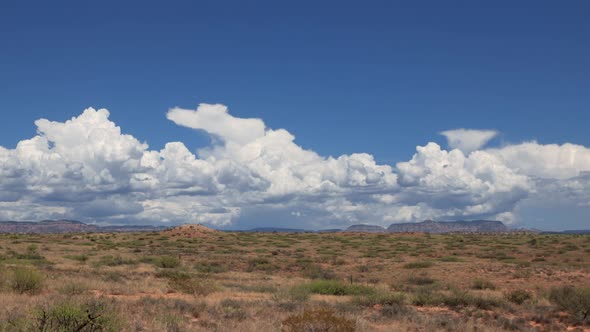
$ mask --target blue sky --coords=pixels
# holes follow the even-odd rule
[[[110,120],[153,150],[161,150],[167,142],[181,141],[191,152],[210,145],[209,129],[169,122],[165,115],[172,106],[195,110],[199,103],[226,104],[234,118],[262,118],[267,129],[285,128],[296,137],[296,144],[326,157],[363,153],[371,154],[378,163],[395,167],[396,163],[410,160],[418,147],[434,141],[446,149],[446,140],[439,132],[459,128],[497,130],[488,147],[501,147],[534,140],[540,144],[572,143],[582,147],[590,146],[590,96],[587,89],[590,85],[590,4],[585,1],[556,2],[552,1],[496,1],[486,4],[470,1],[420,1],[409,3],[390,1],[348,2],[207,1],[157,2],[3,1],[0,5],[0,107],[4,119],[0,122],[0,146],[13,150],[18,142],[35,136],[39,117],[61,122],[81,114],[86,107],[108,108]],[[582,208],[570,226],[583,227],[587,209]],[[547,228],[558,227],[549,221],[536,223]]]

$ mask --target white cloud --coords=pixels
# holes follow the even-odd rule
[[[452,149],[458,149],[467,154],[473,151],[481,149],[483,147],[498,134],[497,131],[491,130],[456,129],[454,130],[449,130],[439,133],[447,138],[448,146]]]
[[[535,177],[559,179],[565,179],[578,176],[581,172],[590,171],[590,149],[584,146],[566,143],[562,145],[553,144],[543,145],[533,142],[529,142],[520,144],[507,146],[500,149],[493,149],[488,151],[502,158],[507,165],[521,173]]]
[[[243,145],[263,136],[265,132],[265,127],[263,121],[259,119],[250,119],[236,118],[228,114],[228,110],[226,106],[218,104],[212,105],[202,103],[196,111],[177,108],[171,109],[167,114],[168,119],[179,125],[191,128],[204,130],[211,134],[218,136],[227,143],[231,143]]]
[[[378,164],[370,154],[359,153],[334,157],[324,157],[298,146],[293,135],[284,129],[269,129],[261,119],[244,119],[231,116],[225,106],[202,104],[195,110],[171,109],[166,116],[177,124],[204,131],[219,139],[197,153],[191,151],[181,142],[169,142],[160,150],[150,150],[147,144],[123,132],[110,120],[108,111],[89,108],[80,115],[62,123],[43,119],[36,121],[38,135],[18,143],[15,149],[0,148],[0,219],[33,220],[52,218],[70,218],[118,223],[197,222],[220,226],[243,222],[244,218],[268,224],[285,223],[297,228],[308,227],[326,228],[341,227],[355,223],[373,223],[385,226],[393,222],[445,219],[497,218],[509,222],[521,220],[519,203],[525,201],[548,199],[547,192],[561,188],[564,197],[571,197],[577,206],[587,206],[590,183],[581,173],[590,170],[590,153],[588,148],[577,145],[545,145],[526,143],[495,149],[480,149],[497,133],[469,130],[444,132],[454,149],[447,151],[434,142],[418,147],[412,159],[394,166]]]

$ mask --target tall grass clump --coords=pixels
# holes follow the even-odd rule
[[[43,286],[44,278],[42,274],[35,269],[26,267],[17,267],[13,272],[12,278],[9,282],[12,290],[21,294],[27,293],[30,294],[36,294],[40,292]]]

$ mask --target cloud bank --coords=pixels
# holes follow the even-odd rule
[[[359,222],[387,225],[394,222],[420,221],[424,219],[457,219],[490,218],[511,222],[518,221],[517,206],[523,202],[540,201],[552,195],[571,198],[576,205],[590,207],[589,195],[590,149],[577,144],[546,145],[530,142],[492,149],[481,149],[497,132],[463,129],[442,132],[448,138],[451,151],[431,142],[417,148],[411,159],[392,165],[378,164],[370,154],[358,153],[336,157],[325,157],[296,145],[294,136],[286,130],[267,128],[262,119],[245,119],[232,116],[224,105],[201,104],[196,110],[173,108],[166,117],[178,125],[204,131],[215,138],[211,145],[198,151],[191,151],[181,142],[169,142],[160,150],[150,150],[147,144],[125,133],[110,120],[108,110],[87,108],[82,114],[62,123],[41,119],[36,121],[37,135],[30,139],[20,141],[14,149],[0,148],[0,220],[37,220],[51,218],[69,218],[110,223],[174,223],[197,222],[218,226],[239,225],[242,219],[252,216],[267,224],[280,223],[280,219],[288,220],[291,226],[314,228],[341,227]]]

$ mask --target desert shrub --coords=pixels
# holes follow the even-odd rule
[[[191,275],[186,272],[179,270],[165,269],[159,271],[155,273],[155,276],[159,278],[176,279],[190,279]]]
[[[561,309],[569,313],[580,323],[587,323],[590,319],[590,287],[577,288],[565,286],[565,287],[554,288],[550,290],[549,299]]]
[[[504,303],[502,300],[494,297],[486,297],[475,295],[465,291],[455,290],[447,294],[440,293],[427,288],[417,290],[413,295],[411,303],[418,306],[435,306],[442,305],[454,308],[472,306],[481,309],[487,310],[496,307],[503,307]]]
[[[326,309],[316,309],[314,310],[307,310],[300,314],[290,316],[282,322],[282,331],[285,332],[354,332],[356,329],[356,325],[354,321],[343,317],[336,316],[333,311]]]
[[[472,289],[481,290],[483,290],[488,289],[493,290],[496,288],[495,284],[488,280],[484,279],[474,279],[471,286]]]
[[[525,290],[520,289],[516,289],[505,293],[505,298],[509,301],[511,302],[519,305],[532,298],[532,294],[529,292]]]
[[[125,265],[127,265],[136,264],[137,262],[131,259],[126,259],[120,256],[114,256],[106,255],[108,256],[103,256],[99,258],[98,265],[114,266]]]
[[[432,289],[426,288],[421,288],[412,295],[412,304],[421,307],[421,306],[438,305],[442,303],[442,295],[437,292],[433,292]]]
[[[222,310],[224,319],[243,320],[248,318],[247,312],[243,309],[244,305],[244,302],[230,299],[225,299],[220,302],[220,306]]]
[[[504,304],[500,299],[493,297],[486,297],[475,295],[465,291],[458,290],[454,290],[452,293],[442,296],[442,304],[443,304],[452,308],[460,307],[471,306],[481,309],[487,310],[496,307],[500,307]]]
[[[272,300],[281,308],[289,311],[293,310],[303,303],[309,300],[311,292],[305,287],[296,286],[288,288],[285,287],[281,288],[273,293]]]
[[[430,285],[436,282],[436,280],[427,276],[410,276],[407,280],[407,282],[413,285],[417,285],[419,286],[426,285]]]
[[[107,271],[102,275],[102,279],[105,281],[109,281],[116,282],[120,281],[124,279],[124,275],[122,273],[115,271]]]
[[[36,328],[28,315],[18,308],[10,310],[6,310],[3,314],[0,320],[0,331],[5,332],[26,332]]]
[[[269,260],[264,258],[254,258],[249,260],[248,261],[247,272],[252,272],[256,270],[265,271],[271,271],[277,268],[275,266],[271,264]]]
[[[44,276],[35,269],[24,267],[17,267],[13,272],[12,278],[10,282],[10,285],[13,290],[21,294],[26,293],[34,294],[40,292],[43,286]]]
[[[84,294],[89,291],[88,290],[88,286],[82,283],[76,282],[71,282],[67,283],[58,290],[62,294],[70,296],[75,295],[79,295]]]
[[[401,316],[406,316],[413,311],[408,306],[398,303],[392,303],[394,304],[390,304],[384,305],[382,306],[379,311],[382,316],[389,318],[397,318]]]
[[[160,256],[162,257],[158,257],[155,261],[156,266],[163,268],[175,268],[179,266],[180,266],[180,259],[176,257],[172,256]]]
[[[429,261],[419,261],[417,262],[411,262],[404,265],[403,267],[407,269],[417,269],[428,268],[434,265],[433,264],[433,263]]]
[[[39,309],[36,315],[35,320],[37,327],[35,330],[42,331],[77,331],[84,332],[121,331],[121,325],[117,316],[107,303],[94,299],[87,302],[80,304],[68,301],[59,303],[55,305],[43,307]]]
[[[462,260],[461,258],[454,256],[445,256],[438,259],[442,262],[461,262]]]
[[[169,286],[173,289],[187,294],[198,295],[204,296],[216,291],[216,287],[210,280],[204,279],[196,278],[189,276],[187,277],[183,276],[181,277],[170,278],[169,282]]]
[[[316,264],[305,264],[303,267],[303,276],[310,279],[335,279],[336,277],[335,273],[331,270],[322,268],[320,265]]]
[[[82,254],[80,255],[70,255],[64,256],[65,258],[77,261],[83,263],[87,261],[88,261],[89,258],[88,255]]]
[[[21,260],[19,259],[26,260],[45,260],[45,257],[44,257],[38,253],[37,249],[38,249],[37,245],[33,244],[32,244],[27,247],[27,249],[25,253],[18,253],[14,251],[9,251],[10,254],[15,258]]]
[[[219,262],[200,262],[195,265],[195,268],[198,272],[203,273],[222,273],[227,271],[227,268]]]
[[[305,289],[314,294],[331,295],[369,295],[374,293],[375,289],[371,287],[361,285],[351,284],[347,284],[334,280],[316,280],[309,283],[297,286]]]
[[[402,305],[405,300],[405,295],[402,293],[380,292],[376,292],[366,295],[356,296],[352,299],[352,303],[361,306],[369,306],[371,307],[375,305]]]

